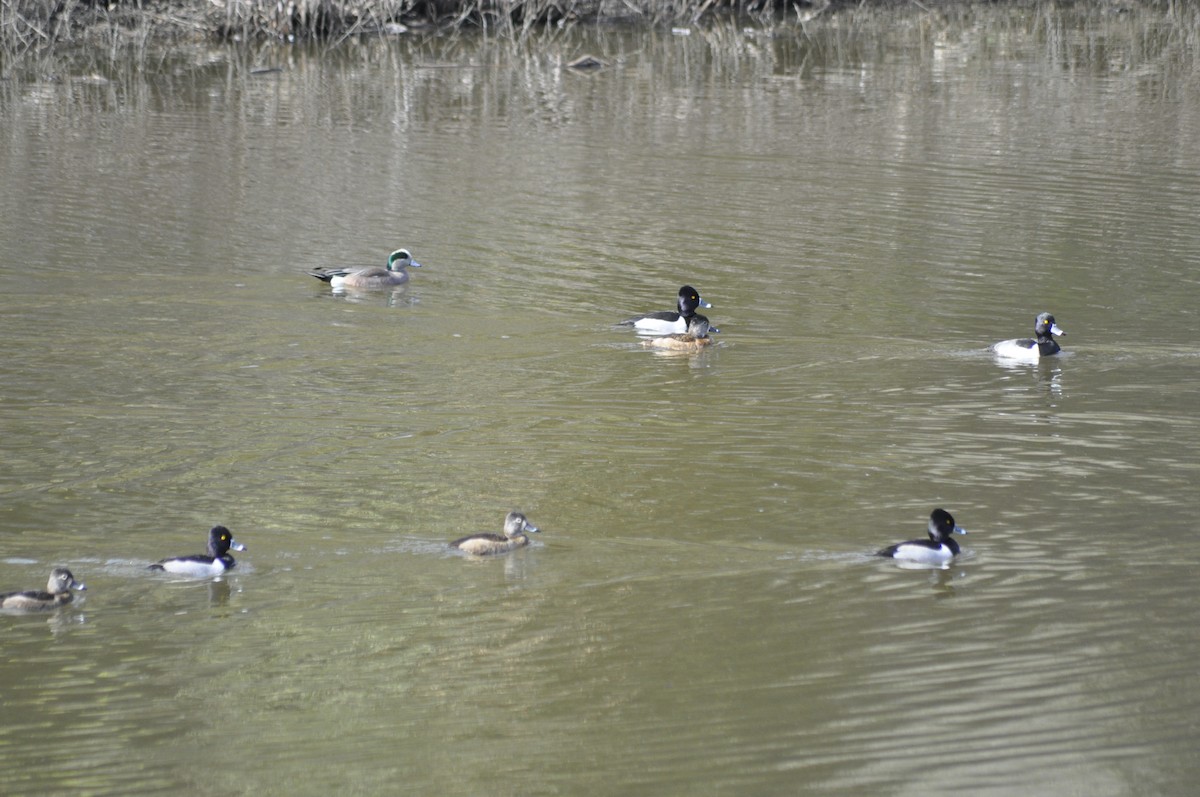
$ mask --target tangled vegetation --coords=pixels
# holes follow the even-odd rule
[[[672,0],[656,3],[627,0],[206,0],[202,2],[171,2],[167,0],[0,0],[0,50],[11,53],[82,43],[100,37],[165,41],[182,38],[209,37],[221,40],[273,39],[281,41],[330,40],[348,36],[397,33],[412,27],[476,27],[481,29],[522,28],[587,19],[641,17],[674,17],[686,12]],[[775,0],[706,0],[700,7],[759,4]]]
[[[786,17],[803,22],[822,14],[866,6],[904,6],[923,11],[973,1],[963,0],[0,0],[0,55],[50,51],[74,45],[165,42],[202,38],[229,41],[273,40],[285,42],[336,41],[350,36],[399,34],[411,29],[479,30],[504,35],[523,36],[533,30],[582,22],[619,22],[635,24],[693,24],[715,17],[752,17],[760,21]],[[1129,0],[1136,4],[1162,6],[1169,14],[1174,0]],[[1011,0],[1026,5],[1043,5],[1050,0]],[[1120,3],[1111,0],[1112,7],[1119,13]]]

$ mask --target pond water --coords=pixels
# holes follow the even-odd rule
[[[1194,23],[1147,14],[987,8],[940,14],[817,18],[802,27],[560,31],[524,44],[434,35],[343,43],[333,48],[186,48],[114,61],[80,55],[53,74],[13,66],[0,84],[0,592],[39,587],[58,564],[89,584],[82,601],[50,613],[0,613],[0,782],[5,793],[380,794],[1188,794],[1200,777],[1197,501],[1200,365],[1200,36]],[[662,356],[615,323],[635,313],[669,308],[685,282],[711,302],[718,343],[698,355]],[[904,569],[871,553],[923,532],[938,505],[971,532],[948,569]],[[397,291],[337,295],[305,272],[322,266],[379,264],[403,245],[424,265]],[[218,522],[247,546],[234,571],[212,582],[153,575],[147,563],[199,551]],[[445,546],[470,531],[497,531],[512,507],[542,528],[529,549],[472,561]],[[1066,330],[1063,354],[1031,366],[996,361],[987,344],[1028,334],[1043,310]],[[564,64],[587,52],[608,66],[581,73]]]

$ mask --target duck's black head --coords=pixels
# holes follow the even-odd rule
[[[1035,325],[1035,334],[1039,340],[1055,335],[1066,335],[1065,331],[1058,327],[1053,314],[1045,313],[1038,314]]]
[[[685,285],[679,290],[678,299],[678,306],[680,315],[687,318],[694,314],[698,308],[710,308],[713,306],[701,298],[697,290],[691,286]]]
[[[226,555],[231,548],[237,551],[245,551],[245,546],[235,541],[229,529],[223,526],[219,525],[213,527],[210,531],[208,545],[208,554],[214,558],[220,558]]]
[[[939,543],[948,541],[953,533],[966,534],[966,530],[958,526],[950,513],[943,509],[937,508],[931,514],[928,525],[929,536],[935,542]]]

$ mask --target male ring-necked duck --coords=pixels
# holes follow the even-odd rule
[[[349,288],[354,289],[377,289],[401,285],[409,281],[409,275],[406,270],[408,267],[418,268],[422,265],[415,261],[408,249],[399,249],[391,252],[386,267],[344,268],[315,270],[310,272],[312,276],[329,283],[333,289]]]
[[[503,536],[490,533],[473,534],[451,542],[449,546],[474,555],[486,555],[504,553],[528,545],[530,541],[526,534],[538,532],[538,528],[530,524],[523,513],[512,511],[506,515]]]
[[[164,559],[148,567],[152,570],[162,570],[171,573],[199,578],[217,576],[235,567],[236,562],[232,556],[228,553],[230,549],[237,551],[246,551],[245,546],[235,541],[229,529],[219,525],[210,529],[206,555],[193,555]]]
[[[712,339],[709,334],[711,328],[708,320],[705,316],[696,313],[688,321],[686,334],[673,334],[648,338],[642,341],[643,346],[674,351],[698,351],[712,343]]]
[[[80,582],[76,581],[72,573],[66,568],[54,568],[51,573],[45,591],[28,591],[0,594],[0,608],[25,609],[51,608],[64,605],[71,602],[73,598],[71,590],[86,590],[86,586]]]
[[[958,526],[950,513],[943,509],[939,508],[932,511],[928,524],[929,539],[913,540],[890,546],[878,552],[879,556],[926,564],[946,564],[961,551],[958,543],[950,536],[955,533],[966,534],[966,530]]]
[[[664,311],[654,312],[619,322],[623,326],[632,326],[638,333],[659,335],[674,334],[684,334],[687,330],[687,322],[698,308],[712,308],[711,304],[701,299],[697,290],[688,284],[679,289],[677,304],[678,312]],[[712,332],[719,331],[712,328]]]
[[[991,348],[996,355],[1007,358],[1036,362],[1042,357],[1056,354],[1062,349],[1053,336],[1066,334],[1064,330],[1058,327],[1052,314],[1044,312],[1037,316],[1034,331],[1035,339],[1028,338],[1007,340],[994,344]]]

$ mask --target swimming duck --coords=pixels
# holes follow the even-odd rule
[[[235,541],[229,529],[219,524],[210,530],[207,548],[208,555],[193,555],[164,559],[148,567],[152,570],[160,570],[176,574],[200,578],[217,576],[235,567],[236,562],[228,552],[231,549],[237,551],[246,551],[245,546]]]
[[[688,321],[686,332],[682,334],[672,334],[648,338],[642,341],[642,345],[647,347],[677,351],[698,351],[712,343],[712,338],[708,336],[711,328],[708,318],[698,313],[692,316]]]
[[[991,347],[994,353],[998,356],[1035,362],[1044,356],[1054,355],[1062,349],[1053,336],[1066,334],[1064,330],[1058,327],[1052,314],[1044,312],[1037,316],[1034,329],[1035,339],[1026,338],[1006,340],[995,344]]]
[[[314,270],[309,274],[330,284],[333,289],[377,289],[401,285],[409,281],[409,275],[406,268],[418,268],[422,265],[415,261],[408,249],[397,249],[388,256],[387,267],[346,268]]]
[[[955,533],[966,534],[966,530],[958,526],[950,513],[938,507],[931,514],[928,524],[929,539],[913,540],[890,546],[878,552],[880,556],[917,563],[939,565],[947,563],[961,551],[958,543],[950,536]]]
[[[80,582],[76,581],[72,573],[66,568],[54,568],[51,573],[45,591],[28,591],[0,594],[0,608],[32,609],[57,607],[69,603],[74,599],[71,590],[86,590],[86,586]]]
[[[659,335],[682,334],[687,331],[687,321],[700,308],[710,309],[712,305],[702,299],[697,291],[692,286],[686,285],[679,289],[677,302],[678,312],[665,311],[655,312],[621,321],[619,325],[633,327],[638,333]],[[711,328],[711,332],[719,331]]]
[[[529,544],[529,539],[525,534],[539,532],[538,528],[530,524],[523,513],[512,511],[507,514],[504,525],[504,536],[490,533],[483,533],[467,536],[450,543],[450,547],[475,555],[487,555],[504,553]]]

